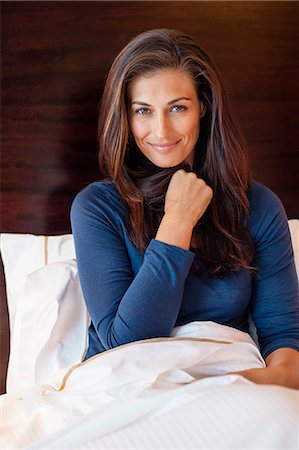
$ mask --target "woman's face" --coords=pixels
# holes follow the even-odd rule
[[[129,108],[128,112],[130,128],[136,143],[142,153],[155,165],[162,168],[173,167],[186,160],[192,167],[194,156],[194,149],[200,133],[200,118],[205,112],[204,107],[198,98],[193,80],[187,72],[173,69],[164,69],[153,74],[139,77],[132,81],[129,92]]]

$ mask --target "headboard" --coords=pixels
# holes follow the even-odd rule
[[[56,234],[70,232],[69,209],[75,194],[87,184],[98,178],[96,133],[97,121],[97,107],[107,72],[115,55],[131,37],[146,29],[164,27],[181,29],[194,36],[216,61],[245,134],[254,178],[270,187],[279,195],[285,206],[289,218],[299,217],[298,188],[298,90],[296,86],[296,31],[299,6],[297,2],[175,2],[171,1],[57,2],[17,2],[1,1],[3,34],[2,53],[2,178],[1,231],[13,233]],[[9,332],[3,273],[1,269],[1,355],[0,388],[4,391],[9,348]]]

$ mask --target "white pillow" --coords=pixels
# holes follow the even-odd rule
[[[8,392],[43,383],[44,380],[59,370],[82,361],[86,351],[89,320],[80,284],[76,263],[72,235],[54,236],[43,236],[12,234],[1,234],[1,249],[6,280],[10,327],[10,352],[6,387]]]
[[[28,234],[6,233],[2,233],[0,237],[0,244],[5,276],[9,314],[10,328],[11,332],[14,325],[15,315],[21,300],[20,299],[23,293],[27,275],[41,267],[49,263],[74,259],[75,257],[75,250],[72,235],[68,234],[59,236],[48,236]]]

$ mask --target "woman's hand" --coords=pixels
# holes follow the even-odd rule
[[[195,173],[190,172],[188,173],[183,170],[178,170],[172,177],[167,190],[165,199],[164,214],[157,233],[156,239],[160,241],[171,245],[175,245],[184,249],[189,250],[193,228],[205,212],[213,197],[213,191],[203,180],[197,177]]]
[[[204,213],[211,201],[213,196],[213,190],[206,184],[204,180],[197,177],[195,173],[191,172],[186,172],[183,170],[178,170],[172,177],[166,193],[164,210],[165,214],[171,216],[179,221],[187,221],[194,227]]]
[[[299,389],[299,352],[290,348],[281,348],[272,352],[265,360],[267,367],[250,369],[230,373],[241,375],[249,380],[259,384],[268,384],[281,385],[295,389]]]

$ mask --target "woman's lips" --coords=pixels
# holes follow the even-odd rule
[[[150,145],[156,150],[161,153],[166,153],[170,151],[176,146],[179,141],[172,143],[162,143],[164,144],[156,143],[151,143]]]

